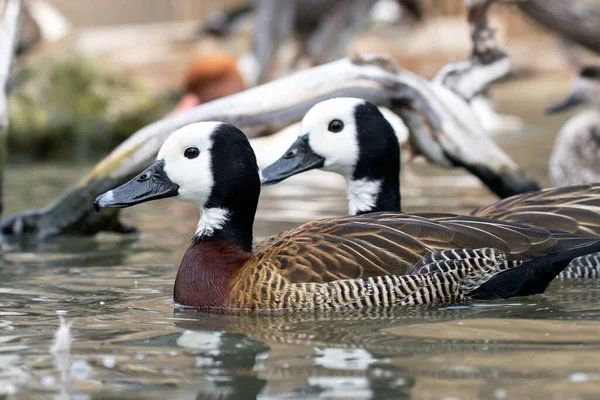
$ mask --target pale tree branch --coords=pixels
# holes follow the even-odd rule
[[[53,203],[41,209],[28,211],[8,217],[0,226],[4,235],[32,235],[38,238],[70,234],[80,235],[93,234],[101,230],[126,231],[130,229],[119,222],[117,209],[104,210],[97,214],[92,203],[97,196],[129,180],[152,162],[165,139],[175,130],[193,122],[217,120],[234,124],[251,137],[264,132],[273,132],[301,119],[311,106],[331,97],[359,97],[377,104],[387,106],[399,113],[407,109],[419,111],[420,119],[414,124],[408,122],[413,153],[422,154],[432,162],[446,168],[456,166],[464,167],[475,174],[493,191],[501,197],[535,189],[535,182],[526,179],[516,163],[505,154],[481,128],[469,105],[456,94],[419,76],[399,68],[391,58],[379,54],[340,60],[305,70],[249,90],[204,104],[183,113],[167,117],[148,125],[132,135],[95,166],[90,173]]]
[[[489,8],[496,0],[465,0],[467,11],[467,19],[469,23],[473,48],[469,60],[447,64],[434,76],[433,81],[439,83],[452,90],[468,101],[486,90],[490,84],[508,75],[513,70],[508,54],[501,49],[495,38],[495,30],[489,26],[487,16]]]
[[[6,0],[0,28],[0,215],[2,214],[3,204],[3,179],[7,153],[6,147],[7,143],[8,123],[8,107],[7,92],[11,63],[17,46],[19,29],[21,6],[21,0]]]

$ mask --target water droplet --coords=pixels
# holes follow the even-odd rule
[[[393,381],[393,385],[397,387],[400,386],[404,386],[406,383],[406,379],[402,377],[399,377]]]
[[[111,356],[104,356],[102,360],[102,365],[107,368],[111,369],[115,367],[116,363],[116,358],[115,358]]]
[[[196,357],[195,362],[195,366],[198,367],[212,366],[214,363],[213,364],[213,359],[209,357],[204,357],[198,356],[200,357]]]
[[[41,384],[44,386],[53,386],[56,382],[56,378],[52,376],[45,376],[41,378]]]
[[[583,373],[574,373],[569,376],[569,381],[575,383],[581,383],[586,382],[588,381],[588,377],[587,374]]]
[[[13,384],[9,382],[4,382],[0,381],[0,394],[4,395],[8,395],[15,394],[17,391],[17,387]]]
[[[84,380],[88,378],[92,370],[91,365],[87,361],[83,360],[77,360],[72,363],[70,370],[70,373],[73,378],[77,380]]]

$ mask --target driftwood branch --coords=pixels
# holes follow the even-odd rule
[[[522,11],[534,20],[540,24],[572,41],[577,43],[597,53],[600,53],[600,14],[600,9],[598,2],[583,0],[521,0],[515,2]]]
[[[471,38],[473,45],[472,52],[468,61],[450,63],[444,66],[432,80],[447,87],[468,101],[485,90],[490,84],[508,75],[513,70],[508,54],[501,49],[495,38],[495,30],[489,26],[487,16],[489,8],[496,0],[465,0],[467,11],[467,18],[470,26]]]
[[[40,238],[65,234],[92,234],[102,230],[127,230],[118,222],[116,208],[96,214],[92,204],[96,196],[127,181],[152,162],[165,139],[175,130],[192,122],[218,120],[231,123],[239,127],[251,137],[267,132],[273,132],[301,119],[311,106],[328,98],[346,96],[360,97],[375,103],[397,109],[399,105],[408,105],[404,109],[419,111],[421,125],[408,123],[413,151],[444,167],[463,166],[476,173],[492,190],[503,196],[509,195],[505,187],[513,188],[514,193],[529,190],[536,184],[524,179],[520,169],[489,137],[482,129],[467,103],[450,90],[397,67],[390,58],[382,56],[369,56],[353,59],[344,59],[303,71],[231,96],[203,104],[184,113],[164,118],[141,129],[121,144],[76,185],[55,202],[43,208],[8,217],[0,226],[5,235],[31,234]],[[498,180],[506,181],[499,190]]]
[[[17,47],[21,5],[21,0],[6,0],[6,4],[4,10],[0,27],[0,215],[2,214],[3,204],[3,182],[4,170],[6,163],[6,156],[7,152],[6,148],[8,128],[8,107],[7,94],[8,82],[12,60]]]

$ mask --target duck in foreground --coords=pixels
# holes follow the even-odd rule
[[[262,184],[272,184],[304,171],[317,168],[338,173],[345,177],[347,184],[348,210],[351,215],[385,211],[401,212],[400,179],[400,152],[394,129],[374,105],[359,98],[333,98],[317,104],[303,117],[301,134],[280,159],[261,171]],[[490,205],[473,211],[470,215],[475,216],[549,228],[587,236],[600,237],[600,184],[549,189],[513,196]],[[591,254],[574,261],[560,276],[566,277],[600,277],[600,254]]]
[[[579,105],[588,105],[589,109],[577,114],[569,119],[561,129],[558,135],[550,158],[549,169],[551,180],[558,186],[562,186],[578,184],[587,184],[600,182],[600,66],[584,66],[580,71],[574,82],[572,93],[565,98],[550,106],[546,111],[551,114],[567,110]]]
[[[156,162],[127,183],[100,196],[95,201],[95,207],[125,207],[159,198],[174,197],[196,204],[201,214],[196,232],[178,270],[174,288],[174,301],[181,307],[189,308],[318,310],[376,308],[404,305],[457,303],[472,299],[495,299],[543,292],[551,281],[573,258],[600,250],[600,241],[579,235],[474,217],[448,214],[420,214],[382,213],[317,220],[268,239],[253,248],[253,224],[260,191],[260,181],[255,157],[246,136],[234,126],[218,122],[202,122],[189,125],[173,133],[161,147]]]

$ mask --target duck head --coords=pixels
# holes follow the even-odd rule
[[[313,169],[320,169],[337,173],[345,177],[348,189],[349,213],[356,214],[379,211],[400,211],[399,181],[400,161],[400,150],[396,133],[391,125],[375,105],[361,99],[353,98],[335,98],[318,103],[310,109],[303,119],[301,125],[301,133],[296,140],[280,159],[261,171],[261,183],[266,184],[274,184],[301,172]]]
[[[122,208],[153,200],[171,197],[198,205],[200,212],[200,219],[194,240],[209,238],[225,239],[234,243],[246,251],[251,251],[252,235],[252,227],[260,190],[260,184],[256,159],[245,134],[232,125],[220,122],[201,122],[188,125],[174,132],[163,144],[154,163],[141,173],[128,182],[99,196],[94,203],[95,208]]]
[[[546,109],[546,113],[551,114],[567,110],[576,106],[584,104],[598,105],[600,101],[600,66],[583,66],[574,81],[571,93],[566,97],[558,101]]]

